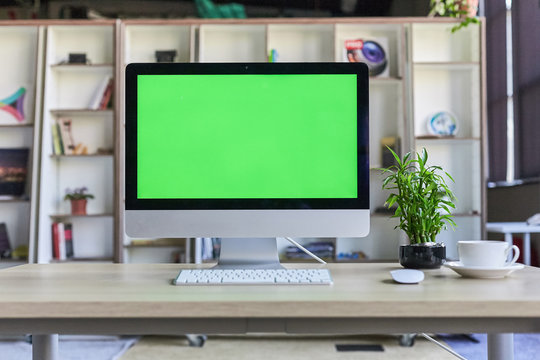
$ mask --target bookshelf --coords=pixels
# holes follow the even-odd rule
[[[59,221],[72,222],[76,259],[123,262],[170,261],[170,253],[181,249],[190,256],[190,241],[186,240],[183,246],[169,247],[155,243],[137,247],[125,233],[122,212],[123,205],[124,137],[123,68],[130,62],[154,62],[156,50],[175,50],[177,62],[266,62],[270,51],[275,50],[281,62],[345,61],[344,44],[346,40],[369,39],[384,42],[388,57],[388,74],[370,79],[371,234],[365,239],[333,239],[337,252],[363,252],[371,259],[397,259],[397,245],[406,240],[400,231],[394,230],[396,220],[377,210],[382,207],[387,194],[380,190],[381,177],[376,168],[383,166],[381,139],[390,138],[399,139],[401,153],[426,147],[432,160],[444,166],[456,180],[454,188],[458,198],[456,213],[458,229],[443,233],[440,239],[448,244],[450,258],[457,239],[483,239],[485,219],[486,114],[485,107],[485,24],[470,26],[453,34],[449,30],[455,22],[449,19],[407,18],[347,18],[293,19],[233,19],[138,20],[0,21],[0,31],[6,56],[2,58],[0,97],[8,96],[22,86],[26,88],[24,106],[25,122],[14,121],[7,112],[0,110],[0,148],[29,148],[28,175],[24,196],[14,199],[0,199],[0,222],[7,223],[12,246],[29,246],[29,262],[53,262],[51,224]],[[458,120],[459,129],[454,137],[434,137],[426,128],[426,116],[440,110],[452,111]],[[54,152],[53,125],[61,119],[70,119],[74,144],[82,143],[86,148],[84,152],[66,153]],[[86,186],[96,198],[88,202],[88,216],[72,216],[68,202],[63,200],[65,189]],[[103,108],[90,105],[107,77],[113,78],[113,96],[109,106]],[[85,53],[89,61],[83,64],[67,63],[69,53]],[[300,239],[304,243],[319,239]]]
[[[398,245],[406,241],[405,235],[394,228],[398,221],[379,211],[388,195],[379,188],[382,178],[377,168],[383,166],[381,140],[388,137],[399,139],[401,153],[427,148],[433,161],[445,167],[456,179],[455,191],[459,200],[455,215],[459,227],[454,231],[448,230],[439,238],[449,246],[449,258],[457,257],[453,248],[458,239],[480,239],[484,236],[485,213],[485,93],[484,26],[470,26],[453,34],[449,30],[456,21],[449,19],[406,18],[330,18],[323,19],[183,20],[126,20],[122,22],[120,35],[122,46],[122,66],[135,61],[154,62],[153,51],[158,48],[176,49],[179,55],[176,61],[205,62],[221,61],[230,62],[266,62],[271,51],[276,50],[279,62],[346,61],[344,46],[345,40],[364,39],[382,41],[388,56],[388,74],[370,79],[370,132],[371,192],[370,205],[372,213],[370,235],[365,239],[344,238],[334,239],[336,252],[364,252],[370,259],[396,260]],[[425,127],[426,114],[443,109],[454,112],[460,121],[458,135],[451,138],[433,138]],[[123,247],[131,250],[129,239],[124,234]],[[285,240],[277,242],[283,251],[288,244]],[[304,244],[319,239],[299,239]],[[120,216],[120,233],[123,228],[123,220]],[[136,250],[144,253],[144,247]],[[123,133],[119,142],[123,144]]]
[[[28,254],[20,258],[6,258],[0,259],[0,267],[6,267],[28,262],[35,262],[35,235],[38,189],[39,137],[41,125],[40,117],[41,101],[41,71],[44,36],[44,29],[36,23],[24,22],[16,24],[6,21],[0,21],[0,38],[2,38],[2,57],[0,71],[0,101],[12,106],[3,106],[0,110],[0,151],[16,149],[27,149],[27,160],[13,163],[13,156],[5,153],[0,155],[0,166],[3,172],[9,167],[15,166],[25,170],[25,184],[22,193],[18,191],[13,192],[9,189],[3,188],[0,192],[0,222],[5,224],[11,250]],[[9,97],[24,87],[24,95],[20,97]],[[14,116],[13,110],[22,116]]]
[[[411,25],[411,43],[412,55],[411,70],[413,105],[412,112],[415,152],[425,147],[433,163],[437,163],[453,176],[455,182],[449,185],[457,197],[456,208],[454,212],[457,225],[455,232],[444,232],[440,237],[447,246],[447,257],[457,259],[457,241],[463,239],[478,240],[483,238],[485,219],[485,180],[484,176],[485,156],[485,119],[484,70],[482,35],[483,31],[482,26],[470,26],[452,34],[450,30],[453,25],[442,23],[421,23]],[[427,119],[437,111],[449,111],[456,116],[457,132],[452,136],[430,136],[427,125]]]
[[[116,174],[117,160],[115,144],[116,132],[116,116],[114,95],[108,100],[103,98],[107,87],[114,88],[116,56],[116,23],[112,21],[71,21],[48,24],[46,51],[45,55],[43,125],[41,144],[41,182],[37,258],[40,263],[59,261],[111,261],[115,259],[117,204]],[[59,259],[52,253],[52,223],[72,223],[74,256],[70,259]],[[64,200],[66,189],[86,187],[95,198],[88,200],[87,215],[72,215],[69,202]],[[79,64],[68,63],[69,53],[85,53],[87,62]],[[68,120],[69,127],[62,125]]]

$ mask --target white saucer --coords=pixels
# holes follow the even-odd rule
[[[451,269],[460,275],[464,277],[493,279],[498,278],[503,278],[509,275],[513,272],[524,268],[524,265],[522,264],[515,263],[511,265],[502,267],[477,267],[465,266],[459,262],[447,262],[443,265]]]

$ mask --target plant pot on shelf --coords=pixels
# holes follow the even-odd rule
[[[86,215],[87,213],[86,211],[87,199],[72,199],[71,201],[70,199],[71,205],[71,214],[74,215]]]
[[[423,243],[419,244],[401,245],[399,249],[399,260],[401,265],[406,268],[415,269],[439,269],[446,259],[446,246],[442,243]]]

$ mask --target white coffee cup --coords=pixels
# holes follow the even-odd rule
[[[458,241],[458,252],[460,261],[464,266],[479,267],[485,267],[498,268],[514,264],[517,260],[520,254],[519,248],[515,245],[510,247],[509,244],[503,241],[494,241],[482,240],[480,241]],[[508,254],[513,248],[514,255],[511,261],[507,262]]]

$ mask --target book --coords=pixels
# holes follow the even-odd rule
[[[60,247],[59,238],[58,227],[58,223],[54,222],[51,227],[52,229],[52,248],[53,258],[55,259],[59,259],[60,257]]]
[[[105,89],[100,102],[99,109],[103,110],[107,109],[107,107],[112,97],[114,82],[112,78],[110,78],[106,88]]]
[[[112,78],[111,76],[107,75],[98,86],[89,104],[89,109],[91,109],[96,110],[100,108],[101,101],[108,85]]]
[[[65,254],[67,259],[73,258],[74,257],[73,244],[73,227],[71,223],[65,223],[64,226],[64,230],[65,250]]]
[[[0,258],[4,258],[9,257],[11,252],[11,248],[8,235],[6,223],[0,223]]]
[[[62,145],[63,154],[67,155],[71,155],[75,153],[75,144],[72,133],[72,120],[67,118],[61,118],[57,120],[59,125],[60,133],[60,137]]]
[[[51,130],[53,142],[53,154],[58,155],[59,155],[63,154],[59,130],[59,124],[56,122],[51,125]]]
[[[61,260],[65,260],[66,258],[65,236],[65,232],[64,223],[60,222],[58,224],[57,222],[58,236],[58,245],[59,253],[58,251],[59,256],[58,259]]]

